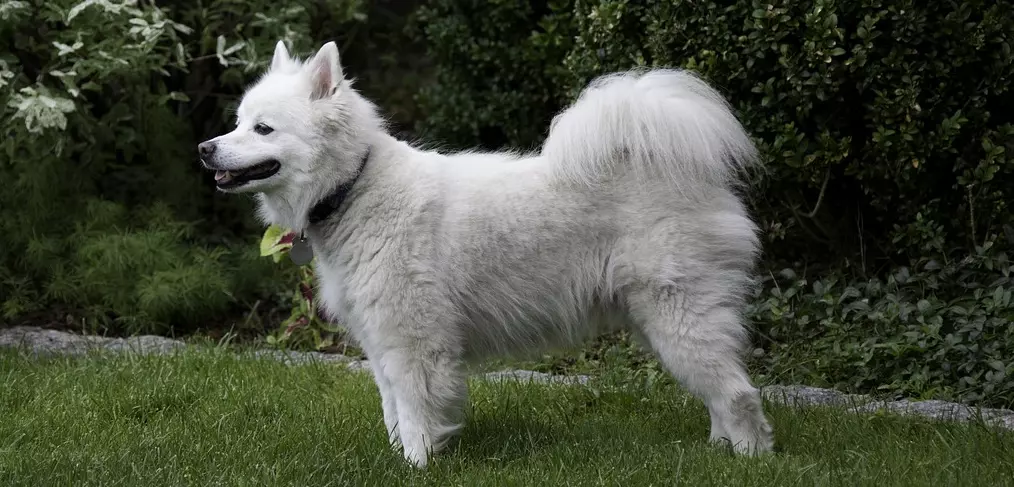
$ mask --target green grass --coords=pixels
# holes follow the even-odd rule
[[[8,351],[0,353],[0,485],[582,485],[976,485],[1007,485],[1014,476],[1014,435],[992,431],[980,425],[938,423],[890,416],[845,414],[830,408],[796,410],[769,405],[780,452],[766,458],[741,458],[707,444],[708,418],[703,406],[669,384],[641,392],[603,384],[581,387],[473,382],[469,422],[456,449],[437,458],[427,471],[413,471],[386,445],[377,393],[368,376],[344,371],[332,365],[287,366],[270,361],[238,358],[222,352],[192,349],[175,357],[102,356],[85,359],[29,359]]]

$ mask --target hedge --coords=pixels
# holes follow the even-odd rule
[[[246,312],[260,299],[277,299],[278,269],[257,255],[258,234],[248,200],[217,196],[209,176],[198,168],[195,151],[197,141],[225,131],[241,90],[265,67],[277,39],[286,38],[301,55],[318,46],[311,28],[352,34],[363,21],[363,2],[279,2],[223,0],[204,2],[118,2],[66,0],[0,2],[0,150],[0,208],[0,315],[6,320],[56,321],[70,327],[113,332],[163,332],[228,327],[223,317]]]

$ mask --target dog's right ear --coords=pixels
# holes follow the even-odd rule
[[[291,58],[283,40],[279,40],[276,45],[271,64],[270,70],[273,71],[281,70],[291,62]]]
[[[322,46],[318,52],[306,65],[311,83],[311,100],[315,101],[331,97],[335,95],[343,78],[343,73],[339,61],[339,53],[335,42],[331,41]]]

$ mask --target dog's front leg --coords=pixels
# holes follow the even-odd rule
[[[412,340],[409,344],[383,351],[380,356],[380,367],[388,380],[395,399],[395,412],[397,416],[397,428],[405,458],[414,465],[421,468],[426,466],[430,455],[439,452],[460,428],[462,424],[462,415],[467,397],[467,383],[458,352],[451,349],[436,336],[425,339]]]
[[[388,435],[389,442],[395,446],[400,444],[400,437],[398,427],[398,420],[396,402],[396,398],[390,381],[385,372],[380,360],[371,360],[370,363],[376,385],[380,394],[383,413],[383,418]]]

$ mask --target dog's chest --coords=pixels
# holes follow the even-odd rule
[[[321,308],[326,312],[329,318],[342,324],[359,339],[369,317],[375,314],[373,308],[389,300],[387,295],[390,291],[392,278],[385,252],[366,254],[360,252],[350,253],[346,250],[322,255],[318,253],[316,261],[316,277]],[[370,255],[371,259],[364,256]]]
[[[347,325],[351,306],[347,299],[347,284],[345,278],[346,273],[340,268],[318,260],[316,267],[316,276],[318,288],[319,305],[326,313],[329,319]]]

